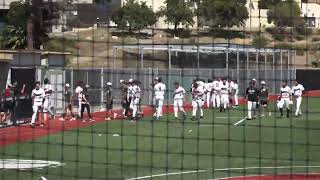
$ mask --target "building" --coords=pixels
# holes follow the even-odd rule
[[[249,13],[249,18],[245,23],[245,24],[244,28],[249,29],[256,29],[261,28],[272,27],[275,25],[272,23],[268,23],[267,18],[267,13],[268,9],[259,9],[258,6],[258,1],[248,1],[246,5]],[[319,28],[320,26],[320,0],[296,0],[296,1],[300,6],[302,14],[302,16],[306,21],[308,27],[314,27]]]

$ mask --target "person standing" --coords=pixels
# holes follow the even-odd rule
[[[178,83],[180,82],[175,82],[174,84],[175,88],[174,95],[174,102],[173,106],[174,108],[174,112],[175,120],[179,119],[178,118],[178,114],[179,110],[180,108],[180,110],[183,114],[183,120],[187,119],[186,118],[186,113],[184,109],[184,101],[186,92],[184,88]]]
[[[81,112],[80,117],[82,120],[82,122],[87,122],[83,119],[83,115],[85,108],[89,117],[89,121],[91,122],[95,121],[92,118],[90,105],[89,98],[88,88],[91,86],[87,85],[86,85],[81,94],[82,97],[81,102]]]
[[[271,116],[271,112],[270,112],[268,107],[269,95],[269,91],[267,87],[266,88],[266,84],[265,81],[261,81],[260,86],[261,86],[259,90],[259,96],[260,106],[262,110],[261,117],[264,117],[265,116],[265,112],[268,112],[268,115]]]
[[[35,123],[37,116],[38,118],[38,122],[41,126],[45,125],[42,123],[42,117],[41,113],[43,109],[45,95],[45,91],[40,87],[40,83],[41,82],[37,81],[31,95],[33,103],[33,112],[32,119],[30,125],[33,129],[35,127]],[[39,114],[40,112],[40,116]]]
[[[5,99],[2,93],[0,93],[0,124],[5,124],[7,120],[7,115],[8,111],[5,104]]]
[[[13,125],[15,126],[18,125],[17,122],[16,115],[18,104],[19,104],[21,95],[22,95],[25,93],[25,89],[26,85],[24,83],[20,92],[18,89],[18,82],[16,81],[12,84],[14,85],[9,84],[6,90],[5,96],[6,100],[6,105],[9,111],[9,113],[12,124]]]
[[[51,97],[53,92],[52,85],[51,86],[50,82],[48,78],[45,78],[44,81],[43,89],[45,92],[44,106],[43,109],[44,113],[44,117],[45,121],[48,121],[48,113],[50,114],[52,119],[54,119],[54,113],[52,112]]]
[[[127,89],[127,101],[128,105],[127,103],[128,109],[127,116],[129,116],[129,113],[132,118],[133,103],[132,101],[133,97],[133,79],[129,79],[128,84],[129,82]]]
[[[287,109],[287,113],[286,117],[289,118],[290,116],[290,105],[293,104],[292,101],[292,93],[291,88],[287,85],[287,81],[283,81],[282,84],[282,86],[280,90],[280,96],[281,98],[279,103],[280,117],[280,118],[284,117],[283,114],[283,108],[285,107]]]
[[[228,108],[229,100],[229,86],[226,80],[224,79],[220,87],[221,88],[220,93],[221,99],[220,112],[226,112],[227,108]]]
[[[156,112],[155,116],[156,120],[159,120],[163,113],[163,109],[164,97],[166,89],[166,85],[162,83],[162,81],[161,77],[157,77],[155,80],[156,84],[155,83],[154,89],[156,105]]]
[[[238,98],[239,92],[239,86],[237,80],[235,80],[233,84],[233,89],[232,87],[233,90],[234,100],[234,104],[237,108],[239,105],[239,96]]]
[[[296,79],[293,83],[294,84],[292,88],[294,98],[295,98],[296,105],[296,109],[295,114],[296,117],[302,114],[300,106],[301,106],[302,98],[303,91],[305,90],[304,86],[300,84],[299,83]]]
[[[250,85],[246,90],[247,105],[248,115],[247,120],[251,120],[252,118],[252,114],[254,119],[256,118],[256,111],[258,99],[259,91],[256,86],[256,81],[252,81],[251,80]]]
[[[141,92],[141,88],[139,86],[140,82],[138,81],[134,81],[133,84],[132,90],[133,94],[132,101],[133,106],[132,119],[133,120],[135,121],[138,120],[138,115],[140,110],[139,106],[140,108]]]
[[[107,82],[106,93],[106,113],[107,117],[104,119],[108,121],[111,120],[110,114],[111,115],[113,116],[114,119],[114,114],[112,108],[113,110],[113,95],[112,91],[111,87],[112,89],[112,84],[111,82]]]
[[[210,79],[209,78],[207,83],[205,83],[206,100],[207,109],[208,108],[210,108],[211,102],[212,85],[212,82],[214,82]]]
[[[221,99],[220,95],[221,87],[222,82],[220,82],[220,79],[215,79],[212,84],[212,98],[213,108],[219,108],[220,106]]]
[[[77,86],[75,90],[75,92],[78,102],[78,117],[81,117],[82,101],[83,93],[82,95],[83,91],[83,82],[81,81],[79,81]]]
[[[76,116],[73,113],[72,96],[72,94],[70,88],[70,84],[67,83],[65,86],[64,93],[64,112],[62,114],[61,118],[58,120],[63,121],[65,121],[65,118],[69,111],[69,113],[70,113],[72,117],[70,121],[76,120]]]
[[[128,108],[129,108],[127,99],[128,87],[125,81],[124,80],[120,80],[121,98],[121,105],[123,109],[122,115],[126,118],[128,114]]]
[[[204,119],[203,118],[203,110],[204,98],[205,92],[203,87],[198,83],[194,83],[193,85],[192,92],[192,108],[193,106],[192,116],[191,120],[194,121],[196,120],[197,112],[200,112],[200,120]]]

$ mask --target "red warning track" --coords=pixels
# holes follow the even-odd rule
[[[236,177],[224,178],[218,179],[221,180],[319,180],[320,178],[320,174],[289,174],[287,175],[267,175],[249,176],[240,176]]]
[[[91,122],[71,121],[65,121],[63,122],[56,119],[50,121],[49,126],[45,127],[37,127],[33,129],[27,125],[22,125],[18,127],[12,127],[4,128],[0,129],[0,147],[4,146],[18,143],[32,140],[46,136],[50,134],[56,134],[61,132],[89,126],[99,123],[104,122],[105,112],[98,112],[93,114],[95,122]],[[320,91],[311,91],[306,93],[306,96],[313,97],[320,96]],[[146,107],[144,110],[144,116],[152,116],[153,112],[152,108]],[[164,108],[164,113],[169,112],[173,112],[172,106],[168,106]],[[244,99],[240,99],[238,103],[242,104],[246,103]],[[186,110],[191,110],[191,106],[189,103],[186,107]],[[116,110],[115,113],[121,114],[121,110]],[[269,99],[277,98],[274,96]],[[120,118],[116,120],[123,120]]]

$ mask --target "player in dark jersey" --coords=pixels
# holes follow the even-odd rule
[[[262,111],[261,113],[261,117],[264,117],[265,116],[265,112],[268,112],[268,115],[271,116],[271,111],[270,113],[268,106],[269,94],[268,87],[267,89],[265,81],[261,81],[260,86],[261,84],[261,86],[259,90],[260,94],[259,93],[260,107]]]
[[[114,119],[116,114],[113,112],[112,108],[113,110],[113,95],[111,87],[112,87],[112,83],[111,82],[107,82],[106,95],[106,102],[105,100],[106,106],[106,116],[105,120],[109,121],[110,120],[111,120],[110,114],[111,116],[112,114]]]
[[[64,113],[62,113],[61,118],[58,120],[63,121],[65,121],[65,118],[68,112],[71,114],[72,118],[70,121],[76,120],[76,118],[74,117],[76,117],[73,113],[72,96],[72,94],[70,88],[70,84],[67,83],[65,86],[64,97],[64,105],[65,105],[64,109]]]
[[[256,86],[256,82],[251,80],[250,85],[246,90],[246,96],[248,103],[247,102],[248,111],[248,115],[247,119],[250,120],[252,119],[252,110],[253,112],[253,117],[255,120],[256,116],[256,112],[257,104],[259,100],[259,91]]]

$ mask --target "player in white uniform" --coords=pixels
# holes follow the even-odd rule
[[[133,109],[132,116],[133,120],[138,120],[138,115],[140,103],[141,94],[141,90],[139,86],[138,87],[139,82],[138,81],[134,81],[133,83],[132,90],[132,102],[133,106],[132,111]]]
[[[50,83],[49,79],[45,78],[44,81],[43,89],[45,92],[44,108],[43,106],[44,115],[47,122],[48,118],[48,112],[51,116],[53,120],[54,117],[54,113],[52,111],[51,98],[52,92],[53,94],[53,89],[51,84]]]
[[[303,91],[306,89],[302,86],[304,85],[299,84],[296,80],[292,83],[294,84],[292,88],[292,92],[296,102],[296,107],[295,116],[301,115],[302,114],[301,112],[301,108],[300,108],[302,100],[302,97]]]
[[[79,80],[78,85],[75,90],[76,95],[78,100],[78,117],[81,117],[81,113],[82,99],[83,87],[83,83],[84,82],[80,81]]]
[[[129,82],[127,90],[127,100],[129,105],[129,109],[131,113],[133,109],[133,94],[134,96],[133,91],[133,79],[129,79],[128,83]]]
[[[228,107],[231,108],[233,107],[234,97],[234,89],[233,91],[234,86],[234,82],[232,81],[230,80],[232,79],[228,79],[227,83],[228,85],[229,96],[229,100],[228,103],[229,101]]]
[[[239,104],[238,98],[239,90],[239,86],[237,81],[235,80],[233,84],[233,89],[232,87],[233,91],[234,101],[234,105],[237,107]]]
[[[166,89],[166,85],[162,83],[162,79],[159,77],[155,79],[156,84],[154,85],[155,101],[156,108],[156,112],[155,116],[158,121],[161,116],[162,118],[163,109],[164,97]]]
[[[31,127],[35,127],[35,123],[38,113],[42,110],[45,96],[45,92],[40,86],[40,82],[36,82],[35,90],[34,88],[31,95],[31,96],[33,100],[33,112],[32,119],[30,125]],[[39,124],[43,125],[42,122],[42,118],[39,117],[38,122],[39,120]]]
[[[221,100],[220,112],[223,112],[221,111],[225,112],[228,106],[229,102],[229,86],[226,80],[223,80],[222,84],[220,84],[220,90],[221,88],[220,92]]]
[[[287,110],[287,116],[285,117],[289,118],[290,112],[290,106],[292,103],[292,96],[291,98],[292,93],[291,88],[287,85],[287,81],[283,81],[282,86],[280,90],[280,94],[281,98],[279,104],[279,108],[281,115],[282,118],[283,116],[283,111],[284,105]]]
[[[196,84],[193,84],[192,93],[192,108],[193,106],[192,116],[191,120],[196,120],[197,112],[200,111],[200,120],[204,119],[203,118],[203,107],[202,109],[204,102],[204,98],[205,92],[203,87],[201,87],[198,83],[194,83]]]
[[[211,99],[212,97],[213,108],[219,108],[220,106],[220,101],[221,103],[220,96],[221,86],[220,79],[215,79],[212,83],[212,95]]]
[[[186,92],[184,88],[181,86],[180,86],[179,82],[175,82],[174,85],[175,85],[174,96],[174,103],[173,105],[174,109],[174,113],[175,119],[178,119],[178,116],[179,108],[180,110],[183,114],[183,120],[187,119],[186,118],[186,113],[184,109],[184,101]]]
[[[210,108],[211,102],[212,87],[212,80],[210,79],[209,78],[207,83],[205,83],[206,100],[207,109],[208,108]]]

